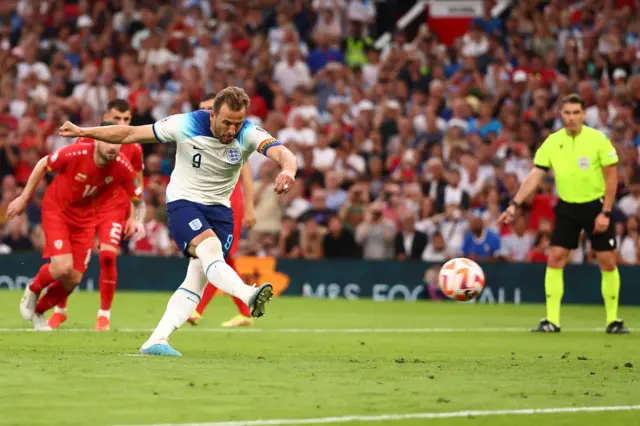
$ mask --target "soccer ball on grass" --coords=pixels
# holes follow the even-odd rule
[[[485,285],[485,279],[483,270],[477,263],[472,260],[465,258],[456,258],[450,260],[444,264],[439,273],[438,282],[440,288],[447,297],[460,301],[468,301],[474,298],[481,293]]]

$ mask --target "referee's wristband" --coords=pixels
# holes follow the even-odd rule
[[[521,206],[522,205],[518,203],[514,200],[512,200],[509,202],[509,206],[513,206],[517,208],[520,208]]]
[[[608,218],[612,217],[611,216],[611,211],[603,211],[605,210],[601,211],[601,214],[605,215]]]

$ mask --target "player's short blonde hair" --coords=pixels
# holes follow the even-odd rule
[[[233,111],[240,111],[243,109],[247,110],[250,103],[250,99],[246,92],[242,88],[231,86],[219,91],[214,99],[213,108],[214,113],[217,114],[221,111],[222,106],[226,104],[229,109]]]

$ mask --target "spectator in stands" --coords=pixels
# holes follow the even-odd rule
[[[326,207],[330,210],[335,212],[339,211],[340,207],[345,203],[347,196],[347,192],[340,188],[340,176],[337,172],[333,171],[327,171],[325,174],[325,183],[326,203]]]
[[[510,262],[523,262],[527,261],[529,252],[531,251],[534,242],[532,236],[526,232],[527,230],[527,224],[525,216],[518,216],[515,221],[513,227],[513,233],[502,238],[500,254],[504,259]]]
[[[129,242],[129,253],[136,255],[168,256],[174,254],[173,251],[167,226],[157,220],[157,211],[156,206],[148,203],[144,225],[145,229],[145,235],[141,239],[137,233]]]
[[[422,260],[428,262],[445,262],[449,257],[447,250],[446,243],[443,237],[439,232],[435,232],[431,237],[429,242],[421,257]]]
[[[626,225],[622,236],[619,241],[618,260],[619,263],[625,265],[637,265],[640,261],[640,247],[639,224],[638,217],[634,215],[627,218]]]
[[[34,247],[29,237],[27,216],[23,214],[15,217],[9,221],[6,225],[5,231],[0,242],[10,248],[12,252],[16,252],[31,251]]]
[[[364,221],[356,228],[356,242],[362,247],[364,259],[378,260],[393,259],[393,242],[396,230],[395,225],[390,221],[383,217],[383,205],[378,202],[371,204],[365,215]]]
[[[620,199],[618,203],[618,207],[626,217],[632,216],[638,214],[640,206],[640,174],[635,174],[637,175],[633,176],[629,186],[630,193]]]
[[[302,219],[306,223],[308,218],[313,218],[318,225],[327,226],[330,217],[334,212],[327,207],[327,192],[323,189],[317,188],[312,190],[311,197],[311,208],[303,214]]]
[[[345,228],[354,232],[357,228],[364,220],[367,209],[367,205],[369,200],[369,192],[367,189],[366,184],[354,184],[349,189],[345,203],[342,206],[339,213],[340,218]]]
[[[310,71],[308,65],[299,59],[299,52],[297,46],[287,46],[286,51],[285,59],[277,63],[274,69],[273,79],[280,85],[285,95],[290,95],[296,87],[308,85],[311,81]]]
[[[334,215],[329,219],[328,230],[323,239],[323,258],[355,258],[360,257],[359,249],[356,244],[353,233],[349,230],[344,228],[339,217]]]
[[[466,257],[479,261],[488,261],[495,260],[498,255],[501,248],[500,236],[491,230],[486,229],[484,222],[481,216],[476,211],[472,216],[469,222],[469,230],[465,236],[462,247],[462,254]]]
[[[464,190],[460,184],[461,178],[460,170],[454,169],[448,172],[446,188],[444,188],[443,201],[445,205],[454,205],[464,210],[468,209],[470,206],[470,196],[468,192]]]
[[[282,226],[278,241],[278,248],[279,256],[283,258],[298,258],[302,256],[301,247],[301,234],[294,219],[290,217],[285,217],[282,222]]]
[[[548,252],[550,245],[551,241],[550,234],[544,232],[540,232],[537,236],[533,247],[528,254],[528,258],[529,262],[534,263],[539,263],[543,264],[547,262],[548,258]]]
[[[395,247],[395,258],[399,260],[412,259],[421,259],[427,245],[428,239],[427,234],[416,229],[415,218],[413,214],[407,214],[402,218],[400,231],[396,234],[394,243]]]
[[[279,199],[276,193],[272,190],[273,182],[277,173],[275,162],[270,161],[262,163],[260,170],[259,179],[255,186],[254,202],[256,213],[256,224],[251,230],[251,240],[255,242],[259,240],[262,234],[278,234],[281,226],[281,222],[283,214]]]
[[[305,259],[321,259],[323,256],[323,245],[324,237],[326,233],[326,229],[318,224],[313,216],[308,216],[306,220],[303,223],[303,228],[300,239],[301,257]]]

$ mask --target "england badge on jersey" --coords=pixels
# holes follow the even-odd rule
[[[226,151],[226,155],[227,159],[230,164],[238,164],[242,159],[242,155],[240,151],[240,149],[234,147],[232,148],[227,148]]]

